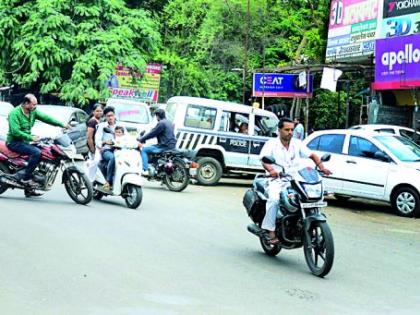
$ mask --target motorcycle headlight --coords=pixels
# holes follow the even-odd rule
[[[322,184],[320,183],[316,184],[303,184],[303,187],[307,195],[310,199],[316,199],[321,198],[323,193],[322,188]]]

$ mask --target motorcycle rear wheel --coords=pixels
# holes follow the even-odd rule
[[[326,222],[314,222],[310,228],[308,232],[310,239],[305,239],[303,248],[304,248],[305,259],[310,270],[314,275],[319,277],[323,277],[329,273],[332,267],[334,259],[334,246],[333,237],[330,228]],[[318,265],[321,260],[322,265]]]
[[[142,201],[142,188],[138,186],[130,184],[127,184],[124,188],[123,197],[125,200],[127,207],[131,209],[135,209],[138,208]]]
[[[269,256],[273,257],[279,254],[282,248],[281,247],[279,244],[273,245],[268,244],[266,240],[262,237],[260,237],[260,243],[265,253]]]
[[[93,189],[91,183],[86,175],[74,170],[68,170],[68,175],[64,180],[65,189],[72,200],[78,204],[85,205],[91,201],[93,197]]]
[[[166,174],[163,179],[164,183],[168,188],[170,191],[179,192],[183,191],[188,185],[189,183],[189,176],[188,171],[185,167],[184,164],[178,161],[174,161],[174,170],[172,174]]]
[[[8,185],[6,183],[2,183],[0,180],[0,195],[4,193],[8,188]],[[0,170],[4,173],[8,174],[9,172],[5,166],[1,164],[0,165]]]

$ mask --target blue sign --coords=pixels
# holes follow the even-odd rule
[[[299,83],[299,74],[262,73],[253,73],[253,96],[260,97],[272,97],[295,98],[301,98],[312,97],[313,87],[313,77],[311,74],[309,77],[309,92],[306,84],[300,88]],[[305,81],[308,81],[307,77]]]

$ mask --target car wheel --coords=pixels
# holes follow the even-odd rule
[[[395,212],[399,215],[405,217],[420,217],[420,197],[418,192],[414,189],[410,187],[401,187],[394,192],[392,196],[391,202]]]

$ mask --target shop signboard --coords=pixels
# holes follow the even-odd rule
[[[420,0],[382,0],[384,1],[383,12],[383,16],[384,18],[400,16],[411,14],[415,13],[420,12]]]
[[[416,35],[403,36],[384,39],[380,39],[376,41],[375,56],[375,81],[372,85],[373,89],[377,90],[400,89],[408,89],[420,86],[420,34],[414,34]]]
[[[377,28],[377,22],[382,13],[382,0],[331,0],[329,27],[326,55],[326,62],[339,61],[346,61],[367,59],[373,55]]]

